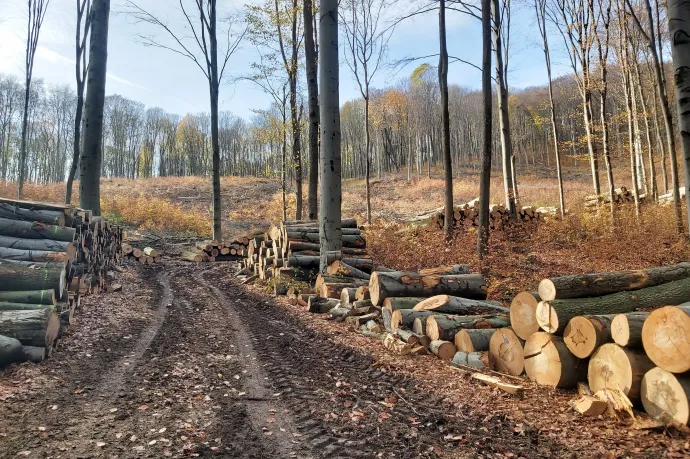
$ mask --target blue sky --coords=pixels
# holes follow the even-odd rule
[[[131,17],[123,13],[124,0],[112,0],[108,65],[107,94],[117,93],[176,114],[194,113],[208,110],[208,93],[206,81],[200,70],[189,60],[166,50],[145,47],[136,40],[137,34],[156,31],[133,22]],[[40,38],[34,72],[35,77],[42,78],[48,83],[74,84],[74,56],[75,0],[51,0]],[[509,83],[512,88],[522,88],[546,83],[546,78],[542,52],[531,7],[521,6],[513,14],[512,49]],[[24,74],[26,0],[0,0],[0,73]],[[438,53],[437,14],[432,12],[406,21],[397,27],[390,41],[388,60]],[[449,12],[447,21],[449,54],[479,64],[481,55],[480,27],[477,20],[455,12]],[[267,108],[272,99],[251,83],[244,81],[225,85],[221,90],[221,108],[247,118],[252,115],[251,110]],[[138,4],[162,15],[173,27],[180,26],[177,0],[137,0]],[[480,76],[478,70],[456,62],[450,66],[449,82],[479,88]],[[250,63],[256,60],[256,51],[246,41],[232,60],[232,77],[247,74]],[[341,54],[341,103],[357,97],[358,89]],[[374,87],[380,88],[409,75],[417,63],[395,73],[384,67],[374,80]],[[551,40],[556,75],[568,72],[567,58],[559,52],[560,36],[553,34]],[[223,0],[227,11],[239,11],[246,2],[242,0]],[[428,61],[435,65],[436,57]]]

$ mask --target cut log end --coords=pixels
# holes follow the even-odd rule
[[[557,298],[557,290],[555,285],[552,280],[547,278],[542,280],[539,284],[538,289],[539,296],[542,301],[548,301],[553,300]]]
[[[524,349],[525,370],[529,378],[538,384],[561,388],[571,388],[576,386],[577,382],[586,379],[586,366],[584,362],[576,358],[570,353],[560,337],[541,332],[537,332],[526,341]]]
[[[682,373],[690,370],[690,331],[690,306],[666,306],[651,312],[645,321],[642,330],[642,340],[644,348],[651,361],[663,369],[675,373]]]
[[[557,333],[560,324],[557,313],[550,305],[547,301],[542,300],[538,304],[536,310],[536,321],[540,328],[548,333]]]
[[[664,420],[670,419],[683,425],[687,425],[690,420],[690,378],[683,375],[675,375],[670,372],[658,367],[656,367],[646,373],[643,378],[641,385],[641,399],[645,410],[650,416]]]
[[[456,349],[454,344],[447,341],[439,340],[432,340],[429,346],[431,352],[441,359],[449,361],[452,360],[456,352]]]
[[[640,386],[643,375],[654,366],[644,353],[623,348],[612,342],[601,346],[590,359],[588,367],[588,378],[589,386],[593,392],[605,389],[620,390],[631,399],[639,399]]]
[[[536,318],[536,310],[539,301],[533,292],[521,292],[516,295],[510,305],[510,318],[511,326],[516,334],[522,339],[525,340],[534,333],[540,330]]]
[[[570,320],[564,331],[563,337],[566,345],[571,352],[578,358],[588,358],[602,344],[602,340],[605,339],[601,326],[603,325],[596,319],[583,316],[577,316]]]
[[[516,376],[520,375],[524,372],[525,364],[523,349],[524,342],[520,339],[514,331],[509,328],[503,328],[496,331],[491,337],[489,344],[489,355],[493,366],[500,372]]]

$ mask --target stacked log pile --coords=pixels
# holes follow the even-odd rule
[[[204,241],[196,243],[195,246],[183,252],[181,258],[186,261],[199,262],[230,261],[238,261],[247,256],[250,239],[247,236],[242,238],[229,241]]]
[[[53,204],[0,198],[0,366],[17,361],[40,361],[49,356],[55,343],[65,328],[72,323],[82,295],[121,288],[117,285],[109,284],[122,258],[122,229],[109,223],[105,218],[93,216],[90,212],[65,204]]]
[[[662,420],[686,424],[690,419],[690,375],[690,342],[686,337],[690,335],[690,262],[675,265],[630,271],[587,274],[542,279],[537,292],[522,292],[515,297],[510,308],[511,332],[515,338],[502,339],[504,347],[521,348],[525,371],[528,377],[537,383],[559,388],[572,388],[579,386],[580,397],[573,402],[573,407],[584,415],[597,415],[607,411],[632,413],[631,407],[641,404],[649,414]]]
[[[612,198],[607,194],[593,195],[585,196],[585,209],[594,210],[601,206],[610,204]],[[615,205],[622,205],[634,202],[634,193],[625,187],[621,187],[614,190],[613,199]],[[640,203],[644,203],[646,200],[646,194],[639,192],[638,196]]]
[[[671,191],[664,194],[658,196],[658,201],[660,204],[669,205],[673,203],[674,202],[673,191]],[[685,199],[686,191],[685,187],[679,187],[679,195],[682,200],[684,200]]]
[[[145,247],[141,249],[134,247],[130,244],[126,243],[122,243],[121,245],[123,256],[136,261],[142,264],[147,265],[162,262],[162,252],[157,249],[150,247]]]
[[[461,205],[455,206],[452,217],[453,227],[459,229],[473,226],[476,227],[479,223],[479,200],[478,198]],[[557,209],[554,207],[544,207],[524,206],[517,210],[516,220],[521,223],[538,222],[556,216]],[[510,216],[505,206],[501,204],[492,204],[489,206],[490,230],[503,230],[510,221]],[[446,218],[445,209],[441,209],[431,215],[429,223],[430,227],[442,229]]]

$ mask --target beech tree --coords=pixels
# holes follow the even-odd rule
[[[482,0],[482,93],[483,97],[482,114],[483,129],[482,134],[482,150],[480,180],[480,200],[478,238],[478,255],[481,260],[488,252],[489,230],[489,208],[491,175],[492,131],[492,105],[491,80],[491,0]]]
[[[450,148],[450,131],[448,83],[448,53],[446,39],[446,9],[445,0],[440,0],[439,11],[439,43],[440,47],[438,72],[441,97],[441,108],[442,130],[441,140],[442,146],[444,170],[445,186],[445,215],[448,216],[452,215],[454,210],[453,201],[453,189],[452,160]],[[453,227],[453,219],[447,217],[444,221],[444,231],[446,240],[450,241],[452,237]]]
[[[318,72],[316,40],[314,34],[314,19],[313,12],[314,0],[304,0],[303,7],[304,29],[304,41],[308,98],[308,117],[309,127],[308,131],[309,141],[309,166],[308,189],[308,220],[316,220],[318,216],[318,179],[319,157],[319,120],[318,81],[317,76]]]

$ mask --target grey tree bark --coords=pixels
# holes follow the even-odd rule
[[[338,0],[321,0],[319,14],[319,34],[322,42],[319,47],[320,77],[320,109],[321,151],[320,159],[321,181],[321,199],[319,211],[320,271],[326,274],[329,254],[340,254],[342,245],[341,210],[342,191],[341,186],[341,136],[340,127],[338,21]]]
[[[102,153],[102,143],[107,63],[108,31],[110,4],[110,0],[94,0],[92,11],[91,33],[89,47],[89,66],[87,76],[87,89],[84,107],[84,128],[80,162],[80,208],[91,210],[94,215],[100,215],[100,184]]]
[[[316,49],[313,26],[313,0],[304,0],[303,10],[304,20],[304,35],[308,98],[309,122],[309,162],[308,195],[308,220],[316,220],[318,215],[318,180],[319,158],[319,118],[318,85],[317,75],[318,69]]]
[[[482,65],[483,124],[483,135],[482,158],[480,177],[480,198],[478,244],[478,255],[481,259],[488,254],[489,228],[489,212],[492,142],[492,105],[491,82],[491,0],[482,0],[482,42],[483,46]]]
[[[444,231],[446,241],[450,241],[452,238],[454,219],[450,217],[453,215],[453,185],[452,162],[450,144],[449,96],[448,91],[448,53],[446,39],[446,9],[445,0],[440,0],[439,9],[439,41],[440,45],[439,64],[438,72],[441,97],[442,132],[441,139],[444,169],[445,187],[445,208]]]

